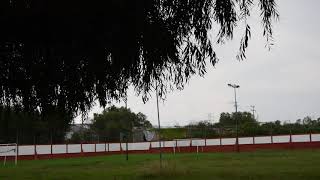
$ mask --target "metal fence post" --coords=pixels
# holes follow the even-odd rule
[[[222,129],[223,128],[219,127],[219,136],[220,146],[222,146]]]
[[[271,132],[270,130],[271,134],[271,144],[273,144],[273,127],[271,123]]]
[[[309,128],[309,139],[311,143],[312,141],[312,131],[310,126]]]
[[[37,158],[37,154],[36,145],[36,135],[34,135],[34,160],[38,159]]]
[[[16,161],[15,163],[17,164],[17,158],[18,160],[19,154],[19,132],[17,129],[16,136],[16,154],[17,156],[15,161]]]

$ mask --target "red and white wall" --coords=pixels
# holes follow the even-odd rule
[[[123,153],[126,149],[126,143],[95,143],[90,144],[66,144],[32,145],[18,145],[18,159],[44,159],[58,157],[71,157],[86,156],[106,154],[114,154]],[[265,148],[320,148],[320,134],[302,134],[300,135],[287,135],[271,136],[249,137],[240,137],[239,140],[240,150],[244,151]],[[164,152],[173,152],[174,147],[179,147],[179,151],[186,152],[193,152],[197,146],[201,147],[201,151],[209,152],[222,151],[233,151],[235,148],[236,138],[222,138],[220,139],[199,139],[189,140],[191,139],[172,141],[162,141],[161,144],[164,149]],[[128,149],[130,153],[152,153],[157,152],[157,148],[159,147],[159,142],[140,142],[138,143],[128,143]],[[7,150],[15,148],[14,146],[6,146],[0,145],[0,158],[1,160],[4,156],[15,157],[15,151],[6,152]]]

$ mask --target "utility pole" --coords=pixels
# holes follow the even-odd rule
[[[239,88],[240,88],[240,86],[235,84],[228,84],[228,86],[233,88],[234,89],[235,103],[235,113],[236,129],[236,149],[238,153],[239,151],[239,142],[238,127],[238,120],[237,116],[238,112],[238,107],[236,95],[236,89]]]
[[[127,100],[128,102],[127,93],[126,96],[124,100],[125,104],[125,108],[127,109]]]
[[[256,113],[255,106],[253,105],[249,106],[251,107],[252,114],[253,116],[254,121],[255,119],[255,111]]]
[[[213,113],[208,113],[208,122],[214,121],[213,120]]]
[[[160,163],[160,169],[162,169],[162,157],[161,142],[161,137],[160,133],[161,135],[160,128],[161,130],[160,121],[159,109],[158,94],[158,84],[156,84],[156,95],[157,111],[158,127],[158,133],[159,143],[159,147]]]
[[[128,148],[129,134],[130,130],[127,130],[126,135],[126,159],[128,162],[129,155]],[[127,93],[126,91],[126,95],[124,99],[125,105],[125,109],[128,110],[127,103],[128,100]],[[133,122],[131,122],[131,128],[132,142],[133,140]]]

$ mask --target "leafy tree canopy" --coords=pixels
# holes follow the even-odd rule
[[[102,112],[102,114],[94,114],[93,123],[92,121],[91,129],[101,137],[108,137],[110,141],[110,139],[119,139],[119,134],[121,133],[125,133],[132,132],[133,129],[138,127],[139,128],[147,129],[152,128],[152,124],[148,121],[146,116],[142,113],[135,113],[130,111],[132,110],[122,107],[118,108],[114,106],[111,106]]]
[[[208,32],[213,26],[218,28],[218,43],[232,39],[236,26],[243,22],[245,26],[245,32],[240,44],[238,59],[244,59],[250,33],[250,27],[246,20],[253,10],[254,3],[258,5],[264,30],[263,34],[270,43],[272,39],[272,21],[278,17],[275,0],[119,0],[97,1],[80,1],[70,0],[66,1],[46,0],[0,0],[0,7],[0,103],[12,106],[18,106],[28,111],[39,110],[42,114],[53,107],[63,109],[66,113],[85,112],[92,106],[96,99],[104,107],[110,100],[123,98],[129,85],[133,85],[138,93],[142,94],[146,101],[148,97],[148,92],[154,90],[155,83],[159,89],[158,93],[161,97],[171,88],[181,89],[193,74],[205,75],[207,59],[214,65],[217,61],[217,57],[213,48],[213,41],[209,39]]]
[[[239,124],[257,124],[257,122],[253,117],[253,115],[249,112],[244,112],[230,113],[232,114],[224,112],[220,114],[219,124],[223,126],[235,126],[236,122],[236,118],[237,119]]]

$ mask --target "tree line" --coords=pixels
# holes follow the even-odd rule
[[[38,111],[31,112],[25,111],[21,109],[13,107],[8,107],[0,106],[0,143],[7,143],[18,142],[22,144],[31,144],[36,143],[40,144],[45,143],[51,143],[49,142],[58,143],[63,142],[65,137],[65,133],[69,130],[70,125],[73,119],[72,115],[58,109],[54,108],[49,111],[47,111],[46,115],[42,114]]]
[[[80,131],[73,133],[73,134],[70,140],[73,142],[82,142],[99,141],[117,142],[125,140],[132,140],[134,133],[134,129],[140,129],[144,130],[148,129],[152,129],[152,124],[147,119],[146,115],[140,112],[136,113],[132,112],[129,108],[112,106],[105,109],[102,113],[98,114],[94,114],[94,116],[87,128],[84,128]]]
[[[136,113],[125,107],[117,107],[113,106],[106,108],[101,114],[95,114],[90,123],[83,126],[79,125],[81,130],[73,131],[69,139],[66,138],[66,134],[72,130],[72,123],[73,117],[56,109],[52,109],[49,116],[44,116],[38,112],[30,113],[18,109],[0,106],[0,143],[16,142],[18,140],[18,144],[32,144],[63,143],[67,141],[71,143],[92,142],[104,141],[113,142],[117,142],[122,141],[124,137],[131,140],[134,135],[134,131],[138,129],[145,130],[150,130],[157,132],[144,114],[140,112]],[[215,123],[208,121],[202,121],[184,126],[160,130],[162,140],[170,140],[180,138],[208,138],[231,137],[235,137],[236,131],[236,119],[238,122],[238,130],[239,136],[260,136],[273,135],[292,134],[315,133],[320,133],[320,117],[316,119],[307,116],[302,119],[298,119],[295,121],[286,121],[282,122],[279,120],[271,122],[258,122],[250,112],[244,112],[230,113],[224,112],[220,114],[219,122]]]
[[[77,124],[80,128],[80,129],[73,131],[72,126],[76,126],[71,122],[75,117],[56,109],[52,109],[52,111],[45,116],[37,111],[33,113],[23,111],[23,110],[12,107],[6,107],[0,106],[0,143],[18,142],[20,144],[37,144],[60,143],[68,142],[73,143],[100,141],[119,142],[121,134],[126,136],[128,139],[132,139],[134,129],[152,129],[152,125],[145,115],[141,112],[137,113],[132,112],[130,109],[123,107],[117,107],[113,106],[106,108],[101,114],[95,114],[89,124],[82,125]],[[71,138],[68,140],[66,136],[71,131]]]
[[[187,135],[185,136],[202,138],[205,137],[209,138],[226,137],[234,137],[236,133],[236,119],[238,122],[238,130],[239,136],[256,136],[275,135],[292,134],[315,133],[320,133],[320,117],[316,119],[313,119],[309,116],[307,116],[302,119],[298,119],[295,121],[282,121],[278,120],[271,122],[258,122],[253,116],[250,112],[246,112],[228,113],[224,112],[220,114],[219,123],[213,123],[209,121],[201,121],[196,123],[192,123],[184,127],[187,129]]]

